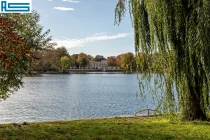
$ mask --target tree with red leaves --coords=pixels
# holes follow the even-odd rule
[[[0,84],[0,98],[6,99],[8,91],[18,88],[21,83],[22,75],[23,71],[26,66],[26,62],[32,59],[30,52],[31,51],[26,48],[27,44],[27,40],[26,40],[16,33],[12,22],[7,19],[1,17],[0,20]]]
[[[23,84],[22,80],[23,76],[29,68],[30,64],[37,58],[33,54],[34,50],[39,50],[51,40],[50,38],[45,39],[45,36],[50,32],[48,31],[42,37],[41,33],[42,29],[38,24],[39,16],[34,10],[31,14],[1,14],[0,17],[0,98],[6,99],[10,93],[18,89]],[[30,21],[25,20],[30,18]]]

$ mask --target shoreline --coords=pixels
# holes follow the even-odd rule
[[[43,74],[56,75],[56,74],[59,75],[63,75],[78,74],[137,74],[137,72],[132,72],[116,71],[104,71],[106,72],[100,71],[76,71],[68,72],[62,73],[64,72],[58,72],[49,71],[45,72],[33,72],[30,76],[29,74],[25,74],[26,77],[34,77],[39,76]]]
[[[113,116],[97,117],[93,118],[95,117],[91,118],[75,118],[63,120],[52,120],[36,121],[30,121],[26,122],[28,121],[14,122],[10,122],[0,123],[0,125],[5,125],[16,124],[31,123],[29,124],[38,123],[49,123],[62,122],[66,122],[79,121],[94,120],[112,119],[117,118],[145,118],[156,117],[154,116],[158,117],[155,115],[149,115],[149,116],[146,114],[141,114],[137,116],[133,115],[125,115]]]

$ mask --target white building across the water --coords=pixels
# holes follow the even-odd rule
[[[87,68],[92,69],[107,69],[108,68],[107,61],[108,60],[102,60],[99,62],[90,61],[87,67]]]

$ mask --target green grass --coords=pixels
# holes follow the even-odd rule
[[[73,139],[78,140],[102,140],[100,139],[109,140],[115,140],[119,139],[128,140],[139,140],[154,139],[160,140],[179,139],[190,140],[188,139],[205,140],[210,139],[210,122],[187,122],[183,123],[179,122],[173,123],[166,119],[163,119],[159,117],[149,118],[145,118],[135,117],[133,118],[118,118],[96,119],[72,121],[48,122],[40,123],[35,123],[13,124],[8,124],[0,125],[0,140],[14,139],[23,140],[31,140],[35,139],[40,140],[69,140]]]

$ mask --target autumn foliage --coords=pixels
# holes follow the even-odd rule
[[[31,60],[33,59],[31,56],[31,51],[26,47],[27,45],[27,40],[26,40],[16,33],[14,28],[13,25],[14,23],[10,21],[3,18],[0,18],[0,62],[1,68],[8,70],[9,70],[14,66],[19,64],[17,63],[22,63],[25,61]]]
[[[77,62],[80,66],[80,67],[84,67],[85,66],[89,63],[89,59],[88,55],[84,53],[80,53],[78,57]]]
[[[27,43],[29,42],[22,37],[18,33],[14,26],[16,22],[12,22],[12,21],[2,17],[0,17],[0,98],[6,99],[8,96],[8,92],[13,90],[18,89],[22,82],[22,75],[27,67],[28,62],[32,61],[34,59],[31,54],[31,50],[27,48]]]

